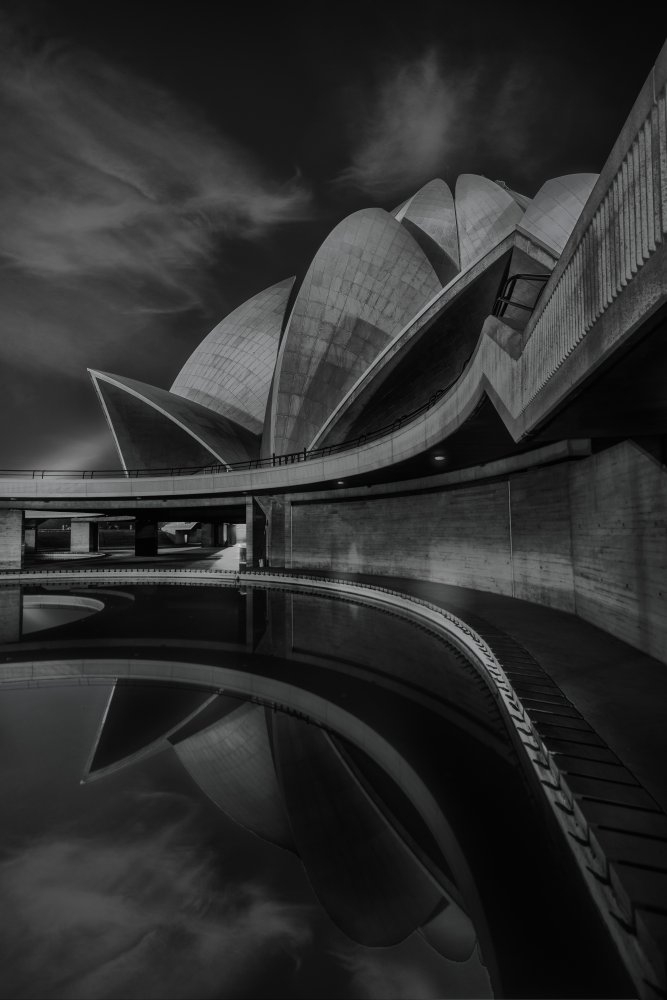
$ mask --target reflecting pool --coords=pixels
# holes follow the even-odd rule
[[[491,689],[464,656],[435,633],[401,615],[355,600],[284,589],[115,583],[65,586],[0,586],[1,729],[3,751],[0,768],[4,808],[0,887],[6,904],[1,947],[4,997],[359,997],[626,996],[632,992],[570,859],[517,751]]]

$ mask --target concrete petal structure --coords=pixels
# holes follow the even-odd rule
[[[528,234],[535,237],[558,255],[561,254],[599,175],[592,173],[579,173],[560,177],[549,180],[541,187],[528,207],[520,224],[521,229]]]
[[[507,189],[483,176],[472,174],[461,174],[457,180],[455,191],[455,201],[459,240],[461,270],[465,269],[499,242],[513,230],[524,214],[523,210]]]
[[[543,284],[556,262],[595,181],[595,174],[578,174],[547,181],[533,201],[499,181],[464,173],[456,181],[455,198],[443,179],[431,180],[390,213],[375,207],[356,212],[337,225],[319,248],[297,292],[294,278],[282,280],[244,302],[212,330],[183,366],[169,391],[108,373],[91,373],[126,470],[195,469],[295,454],[341,443],[393,423],[459,378],[479,339],[486,335],[517,358],[523,349],[523,334]],[[509,288],[508,300],[503,283],[515,274],[520,276]]]
[[[237,423],[254,434],[261,434],[269,391],[286,310],[294,277],[279,282],[244,302],[213,329],[192,354],[179,373],[171,388],[171,392],[199,404]]]
[[[447,283],[459,271],[459,244],[454,199],[448,186],[441,179],[434,179],[424,186],[397,212],[396,217],[413,235],[431,262],[443,285]]]
[[[265,708],[256,705],[244,704],[214,725],[175,745],[175,751],[180,761],[196,782],[213,802],[236,822],[269,842],[289,849],[293,849],[293,839],[274,770],[273,758],[266,725]]]
[[[335,228],[316,254],[297,296],[278,359],[272,403],[271,450],[279,454],[306,448],[336,405],[383,348],[420,309],[442,288],[439,279],[424,253],[405,228],[388,213],[380,209],[366,209],[353,214]]]
[[[201,405],[154,386],[135,380],[90,370],[91,376],[114,436],[123,467],[127,469],[160,469],[178,467],[197,467],[243,461],[256,457],[259,450],[259,439],[229,419]]]

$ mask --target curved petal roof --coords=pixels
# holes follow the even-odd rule
[[[125,377],[89,370],[114,436],[125,469],[155,469],[175,467],[192,467],[246,461],[258,455],[259,440],[244,428],[196,403],[157,387]]]
[[[462,174],[457,179],[455,191],[455,200],[459,240],[461,269],[466,268],[511,232],[524,214],[522,209],[508,191],[496,183],[483,176],[471,174]]]
[[[209,798],[233,820],[266,840],[287,848],[292,848],[292,836],[275,773],[264,708],[253,704],[244,704],[219,722],[176,745],[175,750],[181,762]]]
[[[294,279],[290,277],[267,288],[239,306],[215,327],[194,351],[177,376],[171,388],[171,392],[200,404],[234,421],[255,434],[261,434],[268,395],[275,364],[283,321]]]
[[[548,247],[560,255],[599,176],[593,173],[580,173],[550,179],[541,187],[528,207],[520,224],[521,229],[534,236]]]
[[[453,196],[447,184],[442,179],[434,179],[422,187],[406,204],[402,212],[397,216],[403,223],[407,221],[411,222],[427,235],[444,253],[458,271],[459,264],[459,250],[456,215]]]
[[[306,448],[341,398],[388,342],[442,287],[430,262],[407,230],[386,211],[375,208],[355,212],[332,231],[317,253],[299,290],[279,354],[272,403],[272,450],[279,454]]]

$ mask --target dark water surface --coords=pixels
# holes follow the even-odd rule
[[[276,590],[115,584],[105,587],[0,587],[0,742],[0,778],[3,802],[0,885],[4,902],[0,951],[1,997],[342,997],[631,996],[631,989],[549,816],[516,753],[492,694],[470,664],[441,638],[394,614],[355,602]]]

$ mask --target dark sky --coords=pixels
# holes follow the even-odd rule
[[[459,172],[483,173],[531,196],[552,175],[600,169],[661,46],[665,23],[602,16],[598,5],[451,4],[441,1],[395,6],[364,2],[327,4],[127,3],[0,1],[0,285],[2,374],[0,468],[117,468],[119,463],[85,368],[97,368],[168,387],[191,351],[228,311],[262,288],[304,270],[327,232],[343,217],[367,204],[391,208],[435,175],[453,185]]]

